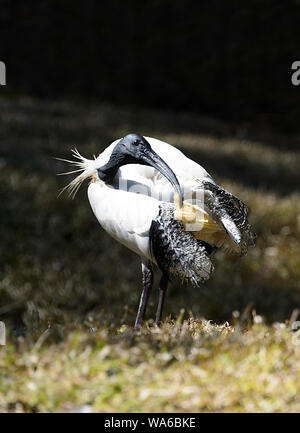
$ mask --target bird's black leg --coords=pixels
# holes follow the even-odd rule
[[[150,262],[146,261],[142,259],[142,283],[143,287],[140,302],[136,319],[135,324],[135,329],[136,329],[140,328],[144,319],[146,309],[149,297],[150,291],[152,287],[153,281],[153,273],[152,268]]]
[[[165,295],[168,285],[168,278],[164,273],[163,276],[161,278],[159,285],[159,298],[156,316],[155,324],[157,324],[158,325],[161,320],[163,307]]]

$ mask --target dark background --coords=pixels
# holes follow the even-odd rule
[[[291,86],[291,63],[300,58],[300,1],[253,0],[243,3],[233,0],[213,0],[204,2],[175,0],[117,1],[53,1],[49,0],[18,2],[2,0],[0,11],[0,57],[7,65],[7,92],[20,92],[43,97],[60,98],[64,96],[81,96],[98,101],[112,101],[126,106],[167,108],[199,112],[238,122],[257,121],[285,131],[299,130],[299,89]]]

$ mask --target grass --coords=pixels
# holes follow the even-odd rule
[[[40,101],[28,98],[10,99],[0,98],[0,196],[1,200],[0,251],[0,318],[7,326],[7,345],[0,348],[0,411],[172,411],[241,411],[296,411],[300,409],[299,387],[300,379],[298,335],[292,332],[292,323],[297,319],[300,297],[300,206],[299,137],[281,135],[265,128],[239,127],[189,114],[140,110],[74,101]],[[241,259],[218,252],[215,259],[215,274],[200,291],[173,283],[168,292],[165,310],[165,320],[160,329],[153,327],[150,319],[140,333],[132,330],[140,289],[139,259],[113,240],[101,230],[92,214],[83,187],[74,201],[56,195],[65,182],[55,174],[65,170],[64,165],[51,157],[69,157],[71,147],[76,146],[83,155],[90,156],[101,151],[113,140],[131,131],[154,136],[172,143],[206,167],[219,183],[243,199],[252,210],[250,219],[258,233],[258,245]],[[153,318],[158,295],[153,289],[147,318]]]
[[[218,325],[206,321],[193,319],[172,321],[166,320],[161,328],[147,326],[140,332],[135,332],[128,326],[102,328],[91,322],[92,331],[84,329],[71,330],[61,342],[46,342],[48,338],[52,340],[51,332],[43,334],[31,348],[21,342],[16,346],[8,345],[0,355],[0,365],[3,376],[1,380],[1,406],[9,410],[26,411],[64,411],[139,412],[143,411],[158,412],[207,412],[300,411],[299,391],[300,371],[299,365],[300,347],[293,343],[289,324],[276,323],[271,326],[263,325],[261,316],[254,316],[255,323],[248,329],[241,329],[236,322],[235,327],[228,324]]]

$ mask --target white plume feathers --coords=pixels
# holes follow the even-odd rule
[[[60,173],[58,175],[67,175],[79,172],[82,172],[68,184],[60,191],[60,195],[65,191],[67,191],[70,197],[74,198],[79,188],[84,181],[89,178],[93,178],[97,173],[97,168],[96,157],[94,157],[94,160],[90,160],[82,156],[76,148],[71,150],[73,156],[77,160],[69,160],[60,158],[56,158],[56,159],[73,165],[76,169],[68,172]]]

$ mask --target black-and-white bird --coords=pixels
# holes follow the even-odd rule
[[[88,198],[94,213],[102,227],[116,240],[139,255],[142,262],[142,292],[135,324],[136,328],[140,327],[143,321],[153,280],[153,264],[157,265],[162,273],[159,288],[159,297],[156,318],[156,324],[161,320],[164,301],[169,279],[178,278],[183,282],[188,282],[196,286],[210,278],[213,270],[211,255],[216,248],[223,248],[241,255],[245,254],[249,246],[254,245],[256,236],[248,221],[248,208],[242,201],[218,185],[202,166],[188,158],[180,151],[171,145],[156,139],[135,134],[128,134],[123,138],[115,141],[98,156],[90,160],[81,156],[77,150],[73,150],[73,156],[78,160],[70,161],[78,169],[68,173],[82,172],[66,187],[74,197],[84,179],[91,179],[88,189]]]

